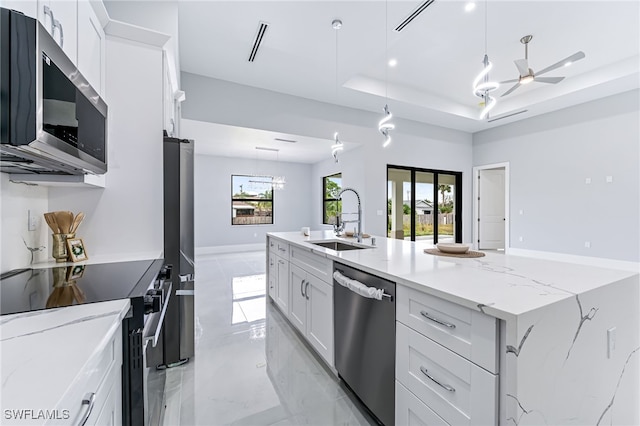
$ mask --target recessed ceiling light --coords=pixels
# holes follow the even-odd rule
[[[564,66],[567,67],[571,65],[572,63],[573,62],[569,61],[565,63]]]
[[[258,150],[266,151],[279,152],[279,149],[275,148],[265,147],[260,146],[256,146],[255,149]]]
[[[389,66],[391,67],[395,67],[397,64],[397,60],[395,59],[390,59],[388,63]]]
[[[465,6],[465,10],[466,12],[470,12],[474,10],[476,8],[476,4],[475,1],[468,1]]]

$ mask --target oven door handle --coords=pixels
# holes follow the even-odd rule
[[[157,343],[161,333],[166,312],[167,307],[171,298],[172,286],[170,282],[167,289],[165,293],[165,299],[161,311],[151,315],[151,316],[145,325],[143,331],[143,339],[146,344],[146,340],[150,340],[153,347],[155,347]]]

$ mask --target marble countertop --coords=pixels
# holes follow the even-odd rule
[[[375,236],[376,246],[368,249],[337,252],[309,243],[316,240],[337,239],[332,231],[313,231],[309,237],[297,232],[276,232],[267,234],[310,250],[315,253],[396,282],[434,295],[504,320],[512,320],[523,314],[542,308],[554,303],[638,274],[634,272],[601,268],[582,265],[494,253],[478,258],[461,258],[437,256],[424,253],[424,249],[434,246],[424,243],[406,241]],[[362,245],[371,246],[371,239],[364,239]],[[353,243],[354,238],[339,238]]]
[[[105,348],[120,325],[129,308],[129,299],[124,299],[48,310],[0,316],[0,347],[2,388],[1,386],[0,411],[4,420],[5,410],[29,409],[38,410],[54,410],[67,393],[87,369],[91,369],[93,364]],[[19,424],[35,424],[32,422],[24,421]]]

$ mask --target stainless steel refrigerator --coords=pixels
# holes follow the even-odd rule
[[[164,190],[164,253],[165,263],[173,265],[172,278],[173,287],[164,321],[162,341],[162,351],[157,351],[154,360],[159,367],[170,367],[187,362],[194,354],[194,282],[195,277],[194,258],[194,209],[193,204],[194,196],[193,187],[194,141],[164,136],[163,146]]]

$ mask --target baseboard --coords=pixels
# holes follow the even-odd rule
[[[214,254],[229,253],[245,252],[265,250],[266,248],[266,242],[261,243],[248,244],[226,245],[219,246],[197,247],[195,249],[195,255],[198,256]]]
[[[614,269],[637,272],[640,272],[640,262],[624,261],[612,259],[592,257],[567,254],[532,250],[513,248],[507,248],[507,254],[512,255],[549,260],[600,267]]]

